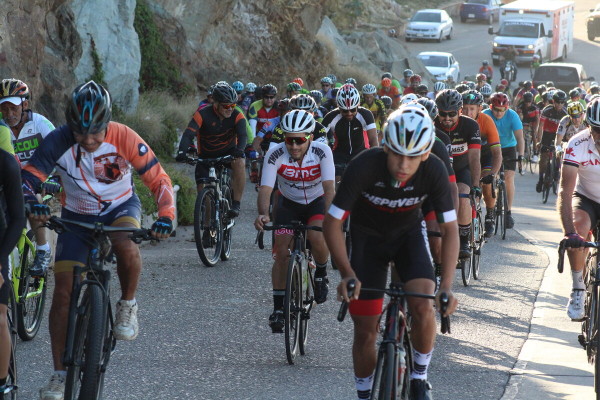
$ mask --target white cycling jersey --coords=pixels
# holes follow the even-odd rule
[[[55,129],[54,125],[45,117],[37,113],[27,112],[26,115],[27,121],[23,126],[17,138],[11,130],[11,136],[12,142],[16,155],[18,156],[22,166],[26,165],[36,149],[38,148],[42,141],[49,133]]]
[[[586,125],[582,122],[579,126],[575,126],[572,122],[570,117],[567,115],[562,118],[559,123],[557,130],[557,135],[564,135],[562,139],[563,142],[567,142],[571,137],[583,130],[586,129]]]
[[[322,182],[335,180],[335,170],[332,152],[328,145],[312,141],[300,164],[291,158],[285,143],[281,143],[269,149],[264,158],[261,185],[274,187],[276,179],[281,193],[287,199],[300,204],[308,204],[324,194]]]
[[[577,180],[575,191],[595,202],[600,203],[600,155],[589,129],[585,129],[574,136],[568,142],[563,161],[564,165],[574,166],[578,168]]]

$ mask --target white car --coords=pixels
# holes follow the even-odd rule
[[[405,31],[405,40],[408,41],[412,39],[432,39],[441,42],[445,38],[450,39],[453,31],[453,21],[452,19],[445,10],[433,9],[424,9],[416,12],[407,25]]]
[[[453,77],[455,82],[459,82],[460,72],[460,67],[458,62],[452,54],[447,52],[428,51],[419,53],[417,56],[423,63],[429,72],[439,81],[446,80],[449,75]]]

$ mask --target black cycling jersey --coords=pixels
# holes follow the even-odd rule
[[[315,128],[312,133],[314,141],[321,142],[327,144],[331,144],[330,136],[327,131],[325,127],[320,123],[316,122]],[[262,143],[267,142],[266,148],[268,151],[270,143],[282,143],[285,139],[285,134],[281,128],[280,122],[273,130],[269,138],[265,137]]]
[[[358,110],[353,119],[349,121],[343,116],[339,108],[334,109],[325,116],[322,122],[326,129],[333,134],[334,141],[333,150],[334,160],[336,164],[349,162],[355,156],[363,150],[369,147],[367,131],[371,129],[377,129],[372,112],[364,107],[358,107]]]
[[[552,134],[556,134],[560,120],[567,115],[566,107],[563,107],[557,111],[553,105],[548,105],[541,111],[540,116],[540,121],[543,125],[543,132],[547,132]]]
[[[539,115],[539,109],[534,104],[530,104],[528,107],[523,101],[518,107],[517,111],[521,113],[522,117],[522,122],[527,124],[535,122]]]
[[[449,222],[456,219],[446,168],[441,160],[434,155],[423,161],[412,178],[404,183],[399,183],[390,175],[387,165],[387,157],[382,147],[365,150],[349,163],[332,204],[329,214],[340,219],[344,218],[344,213],[351,212],[351,227],[378,237],[398,237],[416,225],[421,223],[423,218],[421,206],[425,199],[429,198],[440,222]]]
[[[435,126],[450,137],[452,147],[451,151],[453,162],[453,167],[455,172],[465,168],[469,167],[468,149],[481,149],[481,141],[479,125],[476,121],[466,116],[460,115],[457,123],[449,130],[444,129],[438,119],[435,120]]]
[[[455,181],[455,174],[452,165],[451,159],[448,152],[449,138],[442,132],[443,135],[445,135],[448,141],[446,144],[443,139],[437,137],[432,148],[431,153],[438,157],[444,164],[448,173],[451,182]]]

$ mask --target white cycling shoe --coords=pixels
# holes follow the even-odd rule
[[[581,289],[573,289],[571,293],[570,300],[567,307],[567,313],[570,319],[574,321],[581,321],[585,318],[584,302],[585,290]]]

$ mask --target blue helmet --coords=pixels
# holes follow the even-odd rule
[[[234,81],[232,85],[233,89],[239,94],[244,90],[244,86],[242,82],[240,81]]]
[[[72,94],[65,112],[65,117],[68,125],[75,133],[82,134],[94,134],[99,132],[106,128],[111,119],[112,113],[111,107],[112,103],[110,93],[102,86],[92,80],[75,88]]]

